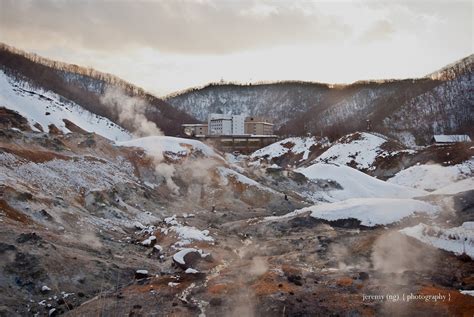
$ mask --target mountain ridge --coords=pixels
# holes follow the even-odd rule
[[[179,135],[181,131],[180,124],[187,122],[198,122],[193,117],[173,107],[161,99],[130,83],[114,75],[98,71],[94,69],[52,60],[14,48],[0,42],[0,67],[9,75],[23,81],[28,81],[35,85],[58,94],[78,104],[93,113],[107,118],[131,131],[133,127],[127,126],[127,122],[121,122],[117,111],[103,102],[102,97],[109,88],[121,90],[124,96],[134,98],[147,105],[145,115],[149,121],[154,122],[166,135]]]
[[[247,84],[225,83],[211,83],[201,88],[191,88],[182,93],[176,93],[164,99],[172,105],[191,114],[198,119],[204,121],[209,112],[239,113],[268,117],[274,121],[278,133],[284,135],[304,135],[308,133],[336,137],[366,128],[366,120],[371,120],[373,127],[379,132],[388,134],[401,140],[409,134],[410,143],[426,144],[433,133],[451,133],[456,132],[473,133],[474,115],[471,106],[474,102],[474,93],[469,87],[473,85],[472,78],[474,54],[420,78],[359,81],[349,84],[327,84],[315,82],[284,81],[273,83]],[[409,122],[408,117],[404,118],[400,116],[401,109],[411,112],[415,118],[428,108],[429,117],[418,132],[417,126]],[[446,113],[445,108],[451,109],[450,113]]]

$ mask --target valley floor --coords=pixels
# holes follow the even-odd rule
[[[463,162],[458,177],[445,186],[445,192],[425,191],[420,180],[410,187],[406,178],[401,186],[395,177],[391,182],[382,181],[347,166],[318,161],[307,167],[264,170],[271,164],[250,162],[248,158],[237,158],[231,163],[203,144],[163,137],[117,145],[97,135],[76,133],[55,135],[4,128],[0,137],[0,315],[133,316],[414,316],[473,316],[474,310],[474,250],[474,191],[470,161]],[[158,155],[152,145],[158,141],[165,146]]]

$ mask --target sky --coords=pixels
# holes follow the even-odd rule
[[[305,1],[285,0],[274,1],[254,0],[146,0],[0,0],[0,42],[50,58],[93,68],[116,75],[153,93],[162,96],[188,88],[222,80],[242,83],[266,81],[297,80],[333,83],[348,83],[360,80],[421,77],[474,52],[474,0],[410,0],[406,1],[348,0]]]

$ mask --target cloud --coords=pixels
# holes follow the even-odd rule
[[[395,33],[395,30],[391,22],[390,22],[386,20],[380,20],[376,22],[369,28],[364,32],[360,38],[361,42],[370,42],[383,40],[388,38],[393,34]]]
[[[52,0],[31,1],[23,0],[1,0],[0,27],[4,37],[13,41],[32,42],[42,46],[53,42],[101,50],[118,50],[136,47],[152,47],[162,52],[185,53],[207,53],[216,54],[309,41],[333,41],[343,38],[350,30],[344,22],[322,13],[311,2],[303,6],[292,5],[286,2],[232,1],[94,1],[90,0],[76,1]]]
[[[240,82],[282,80],[302,80],[343,83],[366,79],[401,78],[423,76],[473,52],[473,2],[469,0],[388,0],[280,1],[171,0],[167,1],[97,0],[68,1],[64,0],[0,0],[0,41],[51,58],[94,68],[117,75],[157,94],[164,95],[175,91],[221,79]]]

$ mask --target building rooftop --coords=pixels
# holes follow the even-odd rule
[[[447,143],[466,142],[470,142],[471,140],[469,136],[467,135],[434,135],[433,138],[436,143]]]

